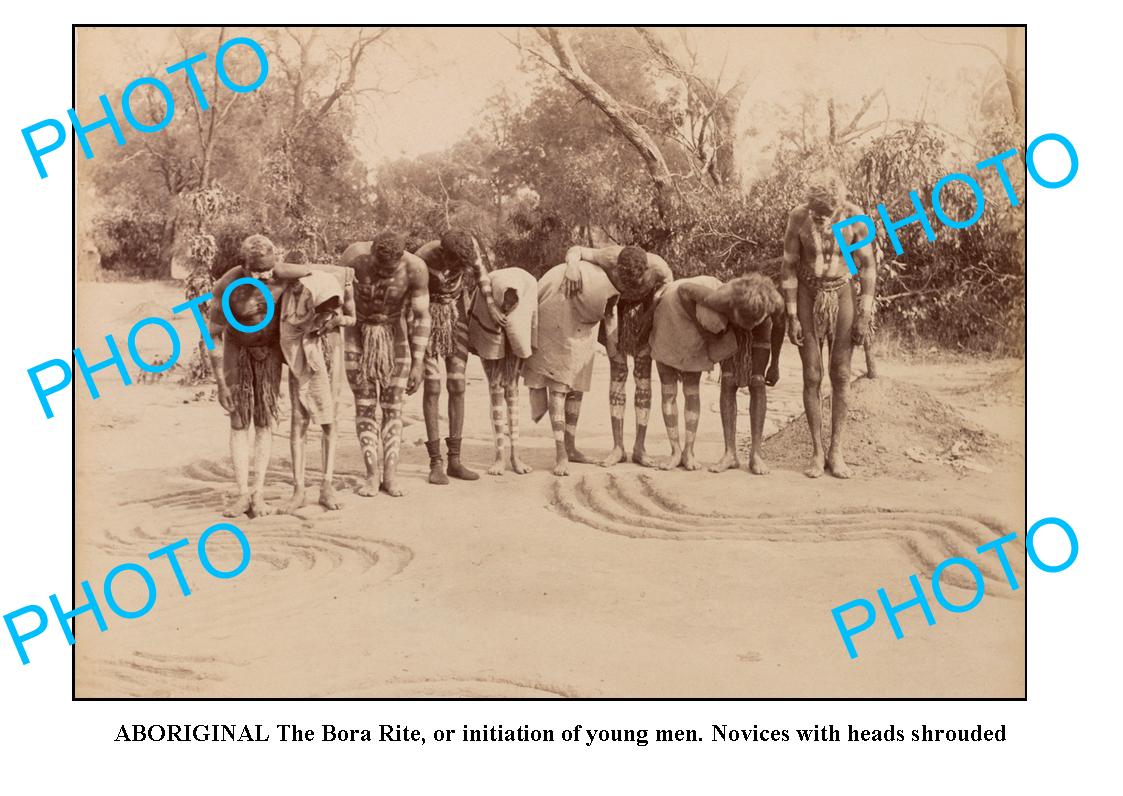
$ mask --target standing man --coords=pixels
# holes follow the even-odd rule
[[[453,228],[437,239],[419,247],[415,254],[427,265],[431,329],[425,360],[423,406],[430,466],[429,483],[444,485],[449,483],[449,477],[472,481],[480,476],[461,463],[461,451],[466,387],[465,374],[468,352],[468,316],[471,303],[465,279],[475,279],[485,307],[494,323],[502,325],[503,317],[494,304],[489,276],[475,239],[465,230]],[[448,454],[447,476],[440,450],[439,409],[441,387],[440,368],[442,361],[445,367],[448,402],[449,435],[446,439]]]
[[[274,244],[264,235],[252,235],[244,240],[241,247],[242,264],[227,271],[215,285],[209,315],[209,330],[215,345],[210,353],[212,369],[216,378],[219,402],[230,418],[230,447],[238,494],[223,512],[224,516],[265,516],[273,511],[264,499],[264,482],[270,459],[273,427],[277,419],[282,357],[279,341],[280,298],[284,287],[281,278],[298,278],[307,274],[307,268],[282,264]],[[257,285],[242,283],[232,290],[228,302],[223,299],[233,281],[249,277],[264,283],[272,301],[272,307]],[[254,483],[252,492],[249,486],[251,424],[254,429],[253,452]],[[247,332],[229,323],[222,307],[228,303],[231,316],[242,326],[254,329]]]
[[[285,292],[281,306],[280,344],[289,372],[289,388],[291,404],[291,424],[290,445],[294,485],[292,498],[280,509],[281,513],[293,513],[305,504],[305,450],[309,426],[314,423],[322,428],[322,479],[318,503],[330,511],[341,508],[333,484],[338,425],[338,405],[345,378],[343,328],[355,326],[353,270],[330,265],[315,265],[312,273],[292,283]]]
[[[609,403],[614,444],[612,452],[600,463],[606,468],[627,460],[623,431],[626,402],[627,358],[632,355],[635,386],[636,438],[632,453],[632,462],[653,468],[658,463],[644,450],[652,395],[651,380],[652,359],[649,339],[656,293],[674,279],[670,266],[660,257],[635,246],[614,246],[600,248],[571,247],[566,253],[565,294],[571,296],[578,294],[583,290],[579,262],[587,262],[603,270],[620,295],[617,305],[615,341],[605,339],[610,363]]]
[[[368,479],[357,491],[362,496],[375,497],[380,489],[393,497],[404,495],[397,480],[402,428],[402,403],[406,394],[413,394],[421,384],[430,328],[427,267],[419,257],[404,251],[404,238],[399,234],[388,231],[377,234],[372,241],[352,243],[343,253],[340,264],[355,270],[354,293],[357,325],[344,330],[346,373],[356,402],[356,429]],[[376,405],[381,407],[381,437],[376,424]],[[407,309],[411,310],[412,325],[407,329]]]
[[[821,477],[825,468],[838,478],[850,478],[843,454],[848,408],[848,393],[853,345],[864,345],[871,333],[876,282],[876,265],[871,245],[857,250],[862,297],[858,301],[851,286],[851,275],[832,231],[832,224],[862,212],[859,208],[845,200],[845,193],[837,180],[812,185],[808,190],[806,203],[791,210],[785,235],[782,268],[782,284],[788,319],[788,332],[791,342],[800,348],[804,382],[803,399],[813,445],[810,464],[805,473],[809,478]],[[831,437],[829,450],[825,455],[822,439],[821,401],[822,343],[828,344],[832,400]],[[852,243],[857,235],[854,224],[841,229],[847,242]]]

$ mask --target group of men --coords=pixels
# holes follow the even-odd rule
[[[700,415],[700,377],[717,363],[722,367],[720,408],[726,453],[710,470],[718,472],[739,467],[736,433],[738,389],[750,390],[750,472],[767,473],[760,448],[766,411],[766,387],[777,383],[784,332],[799,347],[803,366],[804,403],[814,445],[806,475],[850,476],[843,455],[851,351],[870,336],[877,264],[869,247],[857,250],[861,296],[859,301],[830,225],[857,212],[836,186],[816,185],[790,214],[785,234],[781,294],[769,277],[753,272],[724,284],[711,275],[677,279],[663,258],[635,246],[574,247],[538,280],[522,268],[487,269],[474,236],[455,228],[410,254],[401,235],[387,230],[345,249],[338,266],[286,264],[268,237],[253,234],[242,245],[242,262],[217,281],[209,318],[219,402],[230,418],[230,444],[238,493],[225,510],[226,516],[269,514],[264,492],[283,364],[288,366],[292,414],[293,495],[279,510],[291,513],[305,504],[305,444],[310,424],[321,425],[323,475],[318,502],[329,510],[340,508],[333,482],[339,400],[345,379],[355,398],[356,433],[366,473],[358,495],[403,494],[398,475],[404,398],[421,388],[432,485],[480,478],[461,459],[468,355],[480,356],[488,383],[495,444],[491,474],[531,471],[517,452],[519,379],[529,386],[533,420],[549,415],[556,448],[555,475],[568,475],[570,463],[591,462],[576,446],[576,429],[583,396],[590,388],[596,344],[604,344],[610,363],[609,403],[614,446],[603,467],[629,460],[623,430],[630,356],[634,381],[635,437],[629,458],[643,467],[699,469],[694,447]],[[661,381],[661,408],[671,450],[664,459],[647,452],[653,360]],[[830,449],[823,451],[820,409],[823,341],[828,343],[832,401]],[[447,397],[446,463],[440,440],[441,373]],[[247,277],[265,284],[276,309],[269,320],[266,297]],[[684,397],[684,433],[679,436],[678,386]]]

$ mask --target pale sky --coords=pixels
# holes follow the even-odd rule
[[[966,121],[975,113],[970,87],[961,80],[965,72],[975,80],[996,66],[994,55],[979,47],[934,43],[925,39],[985,44],[1005,56],[1005,31],[997,28],[932,29],[694,28],[689,32],[696,43],[704,73],[716,74],[725,60],[725,74],[732,75],[744,67],[752,81],[738,122],[742,132],[755,127],[756,136],[743,135],[739,142],[741,162],[750,167],[770,158],[765,154],[776,139],[777,120],[772,102],[797,110],[802,93],[811,92],[822,99],[816,106],[820,128],[826,125],[825,97],[835,96],[840,124],[846,124],[862,96],[884,87],[890,118],[914,118],[923,103],[926,118],[958,134],[966,134]],[[504,86],[517,97],[526,97],[529,77],[518,69],[520,53],[499,34],[514,38],[517,29],[461,28],[401,28],[390,33],[390,46],[372,50],[358,81],[360,89],[378,84],[395,93],[380,97],[360,114],[357,134],[360,153],[372,168],[385,157],[414,156],[450,146],[478,121],[486,99]],[[97,28],[78,31],[78,111],[95,108],[97,95],[103,91],[116,99],[128,81],[147,73],[144,64],[160,68],[183,58],[169,28]],[[355,35],[352,29],[320,29],[321,45],[345,45]],[[886,117],[886,103],[879,99],[864,121],[871,123]],[[658,34],[672,47],[680,46],[676,30],[663,28]],[[234,29],[229,35],[265,36],[259,29]],[[200,30],[196,34],[211,41],[214,35]],[[185,121],[178,113],[173,125]]]

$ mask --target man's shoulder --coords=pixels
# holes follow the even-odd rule
[[[405,251],[402,258],[405,261],[408,275],[411,280],[423,279],[427,285],[428,276],[428,268],[425,261],[419,256]]]
[[[239,266],[234,266],[227,270],[214,284],[214,291],[219,292],[226,288],[232,282],[237,279],[247,275],[243,267]]]
[[[811,210],[807,204],[799,204],[790,211],[789,216],[789,222],[796,224],[802,224],[810,218],[811,214]]]
[[[861,215],[866,212],[852,201],[843,201],[835,212],[833,220],[836,222],[857,215]]]

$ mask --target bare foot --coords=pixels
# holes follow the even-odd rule
[[[758,475],[769,475],[770,469],[759,454],[751,454],[750,457],[749,469],[751,473]]]
[[[828,459],[827,466],[828,471],[837,478],[842,479],[847,479],[851,477],[851,473],[841,454],[833,454]]]
[[[319,504],[329,511],[334,510],[339,510],[341,507],[336,493],[332,483],[326,481],[321,485],[319,501]]]
[[[277,513],[282,514],[293,514],[298,509],[305,505],[306,495],[305,491],[302,487],[301,489],[294,489],[293,495],[277,509]]]
[[[627,456],[623,448],[616,445],[605,459],[600,462],[602,467],[611,467],[619,463],[626,462],[627,460]]]
[[[738,469],[740,465],[739,459],[735,453],[726,452],[719,461],[712,465],[708,468],[710,472],[717,473],[723,472],[732,469]]]
[[[652,468],[658,467],[659,463],[657,459],[647,454],[643,448],[634,448],[632,455],[632,461],[640,466]]]
[[[658,466],[660,470],[668,471],[677,468],[682,462],[682,452],[680,448],[676,448],[672,450],[671,455],[661,461]]]
[[[356,489],[356,494],[365,497],[376,497],[379,493],[379,487],[377,483],[376,477],[368,476],[367,480]]]
[[[501,457],[495,460],[492,465],[488,468],[487,473],[490,475],[497,476],[502,475],[505,471],[505,459]]]
[[[400,497],[405,495],[405,491],[397,485],[395,481],[391,480],[388,480],[383,483],[381,488],[383,492],[393,497]]]
[[[593,460],[575,448],[567,450],[568,461],[573,463],[584,464],[590,464],[594,463]]]
[[[569,464],[568,460],[560,460],[557,461],[553,470],[553,474],[556,476],[568,476],[569,474],[568,464]]]
[[[251,496],[248,494],[242,494],[233,499],[223,510],[223,516],[230,517],[237,517],[248,513],[251,506]]]
[[[259,493],[254,493],[251,498],[250,508],[251,516],[258,517],[267,516],[274,513],[274,508],[266,502],[263,496]]]
[[[810,478],[818,478],[822,476],[824,472],[824,459],[820,456],[812,456],[808,468],[804,470],[804,474]]]
[[[697,471],[702,466],[697,460],[692,449],[688,451],[684,451],[682,458],[682,467],[688,471]]]
[[[533,468],[525,463],[516,455],[512,453],[511,460],[511,468],[516,474],[523,475],[532,472]]]

